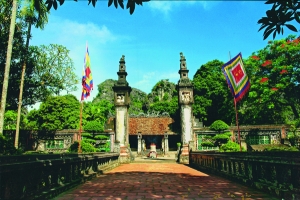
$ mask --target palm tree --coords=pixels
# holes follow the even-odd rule
[[[40,0],[25,0],[25,5],[21,11],[21,13],[25,18],[26,22],[28,22],[28,26],[26,44],[26,51],[24,55],[23,62],[21,77],[20,88],[18,104],[18,108],[17,123],[16,127],[15,144],[14,143],[15,148],[18,148],[19,138],[20,119],[21,117],[22,100],[23,92],[24,82],[26,67],[26,65],[28,54],[29,43],[31,35],[31,28],[33,24],[37,28],[43,29],[45,24],[48,22],[48,16],[49,12],[46,7],[44,3]],[[39,11],[37,12],[36,8],[39,8]]]
[[[7,51],[5,68],[4,75],[3,85],[2,92],[0,110],[0,134],[3,134],[4,117],[6,102],[7,92],[9,77],[10,66],[11,62],[12,52],[12,48],[14,33],[15,29],[16,17],[18,5],[18,0],[13,0],[12,3],[12,8],[11,19],[9,36],[8,43]]]

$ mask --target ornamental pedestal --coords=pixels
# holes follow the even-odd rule
[[[120,146],[120,152],[119,159],[120,163],[129,163],[130,161],[130,156],[128,148],[128,146]]]
[[[184,144],[181,149],[181,151],[179,157],[179,162],[183,164],[189,164],[189,145],[185,144]]]

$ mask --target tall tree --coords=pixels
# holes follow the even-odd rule
[[[32,24],[34,24],[36,28],[40,28],[43,29],[45,24],[48,22],[48,16],[49,12],[46,7],[42,2],[38,1],[31,0],[27,0],[23,2],[24,6],[21,12],[24,16],[25,20],[27,21],[28,25],[26,44],[24,56],[23,61],[21,77],[20,88],[18,104],[18,111],[16,129],[15,139],[15,143],[14,144],[15,148],[18,148],[19,138],[19,132],[20,124],[21,112],[23,95],[24,81],[25,74],[28,54],[29,42],[31,35],[31,28]],[[40,11],[40,13],[36,12],[34,5],[35,3],[39,3]]]
[[[54,96],[47,98],[47,100],[41,104],[39,110],[32,110],[28,115],[29,124],[34,128],[41,130],[52,131],[66,129],[79,129],[79,114],[80,104],[76,97],[72,95],[65,95],[63,96]]]
[[[229,124],[233,122],[234,116],[233,97],[229,90],[224,76],[222,73],[221,68],[224,63],[218,60],[213,60],[203,65],[198,69],[193,78],[194,90],[194,100],[193,111],[194,115],[200,119],[206,126],[210,126],[214,121],[218,120],[222,120]]]
[[[299,68],[300,62],[299,54],[300,50],[300,38],[296,38],[295,36],[290,36],[285,39],[274,41],[270,41],[268,45],[263,49],[258,51],[246,60],[245,64],[247,68],[252,68],[251,79],[251,86],[247,103],[243,112],[252,113],[252,119],[258,118],[261,123],[286,123],[289,121],[299,119],[300,106],[299,108],[300,100],[300,72]]]
[[[63,91],[68,93],[77,89],[76,83],[79,83],[79,77],[75,73],[74,64],[72,60],[69,56],[69,50],[65,47],[61,45],[55,44],[50,44],[49,46],[41,45],[40,47],[36,47],[35,54],[35,66],[32,79],[40,84],[38,88],[36,88],[36,93],[41,94],[42,97],[46,97],[50,94],[59,95]]]
[[[7,50],[6,62],[5,66],[4,77],[3,82],[1,99],[0,112],[0,134],[4,133],[3,132],[4,116],[6,104],[7,91],[9,78],[10,65],[11,63],[13,40],[15,30],[16,16],[17,12],[18,4],[17,0],[13,0],[12,2],[11,17],[10,27],[8,43]]]

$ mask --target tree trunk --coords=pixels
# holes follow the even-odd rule
[[[3,134],[4,118],[6,104],[7,92],[8,85],[9,79],[10,63],[11,65],[12,50],[13,40],[15,28],[16,16],[18,4],[18,0],[13,0],[13,3],[11,17],[10,29],[8,43],[6,61],[4,75],[3,85],[2,92],[0,110],[0,134]]]
[[[20,120],[21,116],[22,100],[24,84],[25,75],[26,69],[26,65],[28,54],[29,43],[31,32],[31,24],[32,26],[31,20],[29,20],[28,25],[27,35],[26,44],[26,51],[24,57],[22,71],[21,75],[20,90],[19,94],[18,109],[17,121],[16,128],[15,141],[14,145],[16,149],[18,149],[19,139],[19,138]]]

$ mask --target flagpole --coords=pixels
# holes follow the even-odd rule
[[[240,132],[238,120],[238,117],[237,104],[235,97],[235,95],[233,99],[234,99],[235,110],[236,116],[236,123],[238,130],[238,140],[240,147],[240,151],[242,151],[241,141],[240,136]],[[229,50],[229,60],[231,60],[231,55]]]
[[[236,123],[238,130],[238,139],[240,147],[240,151],[242,151],[241,140],[240,136],[240,132],[238,120],[238,114],[237,107],[237,103],[234,97],[234,101],[236,116]]]
[[[80,122],[79,126],[80,124],[79,128],[78,141],[78,153],[82,153],[81,142],[82,125],[82,117],[83,105],[83,101],[81,101],[80,110]]]

